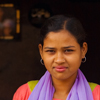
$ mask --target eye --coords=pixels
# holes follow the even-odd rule
[[[66,52],[71,52],[75,51],[71,49],[67,49],[67,50],[64,51]]]
[[[56,51],[52,50],[46,50],[46,52],[54,53]]]

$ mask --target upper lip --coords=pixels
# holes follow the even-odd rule
[[[68,68],[64,66],[56,66],[53,68],[58,68],[59,69],[64,68]]]

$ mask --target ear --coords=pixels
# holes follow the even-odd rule
[[[43,48],[41,44],[38,45],[40,55],[43,60]]]
[[[88,48],[88,46],[86,42],[83,43],[82,52],[82,58],[84,58],[87,52]]]

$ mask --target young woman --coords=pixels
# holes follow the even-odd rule
[[[72,18],[61,15],[57,15],[48,19],[44,24],[41,29],[40,36],[41,37],[40,40],[39,49],[41,57],[41,63],[45,66],[47,70],[43,77],[38,81],[31,81],[25,84],[20,87],[19,88],[14,95],[13,100],[100,100],[100,86],[96,84],[92,83],[88,83],[85,77],[79,68],[82,62],[84,63],[86,61],[86,57],[85,56],[87,52],[87,44],[85,40],[86,36],[86,35],[83,28],[81,24],[76,18]]]

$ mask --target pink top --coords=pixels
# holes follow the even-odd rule
[[[31,93],[30,89],[27,83],[23,85],[18,88],[13,97],[13,100],[28,100],[29,97]]]

